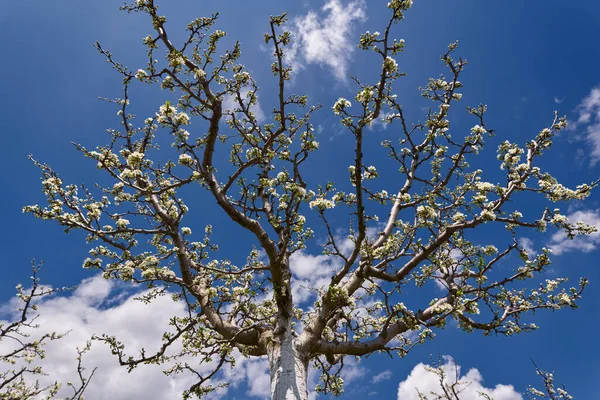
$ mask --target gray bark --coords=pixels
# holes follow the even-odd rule
[[[308,359],[298,351],[291,333],[288,331],[269,346],[268,357],[269,361],[271,388],[271,400],[308,400],[307,381],[307,377]]]

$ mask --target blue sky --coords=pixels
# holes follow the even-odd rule
[[[4,60],[0,65],[3,131],[0,161],[2,167],[0,207],[5,228],[0,247],[3,258],[0,301],[9,301],[15,284],[28,280],[30,259],[46,260],[41,278],[53,286],[73,286],[94,275],[80,267],[89,250],[78,233],[66,234],[57,226],[21,213],[22,205],[42,202],[38,171],[27,158],[29,154],[53,166],[67,181],[92,183],[96,165],[82,158],[70,142],[92,146],[105,143],[104,129],[117,126],[116,109],[97,98],[120,96],[120,78],[91,45],[97,40],[130,69],[145,68],[145,52],[140,39],[150,33],[151,26],[145,15],[119,12],[120,1],[87,2],[74,0],[47,1],[0,2],[0,23],[6,36],[0,45]],[[598,178],[600,169],[600,93],[593,90],[600,85],[597,28],[600,24],[600,3],[593,1],[566,2],[557,0],[514,2],[417,0],[404,21],[394,28],[395,37],[406,39],[406,51],[397,58],[401,71],[408,73],[396,87],[412,121],[423,120],[426,103],[416,89],[444,71],[439,56],[450,42],[460,40],[459,54],[470,61],[463,76],[465,105],[488,104],[488,123],[499,135],[487,141],[489,148],[477,164],[492,176],[500,174],[492,150],[504,139],[524,142],[550,123],[555,109],[573,121],[572,128],[561,134],[541,165],[570,187]],[[577,311],[539,312],[534,319],[541,328],[536,332],[509,338],[467,334],[449,325],[435,340],[413,350],[405,359],[392,359],[376,354],[356,365],[354,374],[343,398],[358,399],[376,391],[380,399],[395,399],[399,385],[419,362],[427,362],[430,354],[450,354],[464,369],[477,368],[484,379],[485,388],[508,383],[521,393],[528,384],[537,382],[530,358],[549,370],[579,399],[599,398],[600,390],[594,383],[600,374],[595,355],[600,353],[600,344],[594,340],[600,297],[600,273],[598,269],[597,236],[566,246],[550,232],[530,236],[535,249],[550,244],[560,249],[547,276],[588,277],[591,282]],[[329,108],[338,96],[353,98],[355,89],[345,75],[372,76],[369,59],[354,49],[360,32],[382,30],[387,17],[385,2],[339,1],[347,8],[355,7],[367,16],[348,19],[343,40],[334,46],[341,51],[327,59],[305,55],[298,60],[303,66],[294,77],[292,90],[307,94],[312,102],[326,105],[317,118],[321,148],[308,174],[315,181],[326,172],[334,179],[344,177],[351,157],[352,137],[343,131]],[[175,41],[191,18],[222,12],[217,27],[242,43],[242,59],[261,88],[260,106],[268,117],[275,83],[270,74],[270,53],[264,49],[263,35],[268,26],[268,16],[286,12],[301,25],[310,11],[325,19],[332,16],[321,8],[329,1],[195,1],[160,2]],[[566,203],[560,207],[593,223],[600,221],[600,195],[596,192],[577,209]],[[132,98],[141,113],[153,111],[165,100],[138,84]],[[110,289],[95,281],[86,282],[91,297],[80,312],[91,312],[107,298]],[[228,238],[241,232],[216,229],[215,238],[231,259],[241,256]],[[254,393],[247,381],[241,381],[225,398],[243,398]],[[375,127],[370,134],[375,145],[392,132],[392,128]],[[458,129],[471,127],[465,112],[453,122]],[[373,385],[372,377],[385,371],[386,379]],[[58,303],[50,306],[58,315],[68,318]],[[243,371],[257,382],[250,365]],[[199,203],[195,216],[200,219],[204,203]]]

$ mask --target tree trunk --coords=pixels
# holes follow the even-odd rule
[[[292,335],[289,330],[279,338],[274,340],[269,348],[268,357],[269,361],[271,388],[271,400],[308,400],[307,381],[307,377],[308,359],[297,351]]]

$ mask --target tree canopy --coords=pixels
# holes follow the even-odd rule
[[[90,257],[83,261],[83,267],[102,271],[103,278],[145,284],[151,289],[140,300],[148,303],[165,294],[187,305],[188,316],[172,318],[160,349],[126,349],[117,337],[98,334],[97,339],[107,343],[121,364],[131,370],[143,364],[165,364],[166,374],[191,374],[197,381],[184,394],[184,398],[206,394],[228,384],[216,378],[220,370],[238,357],[269,357],[272,398],[308,398],[306,376],[309,363],[321,371],[319,392],[339,394],[344,390],[340,373],[347,357],[404,356],[414,347],[434,338],[450,320],[466,331],[509,336],[537,329],[529,315],[538,310],[575,309],[588,280],[567,286],[565,278],[539,279],[551,263],[551,251],[545,248],[534,254],[521,239],[531,230],[557,229],[569,238],[594,233],[595,226],[568,219],[556,204],[585,200],[599,181],[583,182],[572,189],[562,184],[538,162],[568,121],[557,113],[537,133],[519,142],[506,140],[486,124],[486,105],[463,106],[461,74],[468,63],[458,55],[456,42],[440,57],[445,73],[428,81],[420,94],[431,103],[420,120],[407,117],[397,85],[404,75],[400,66],[405,43],[393,33],[412,5],[412,0],[391,0],[387,5],[389,18],[379,31],[362,33],[357,47],[371,55],[375,69],[369,77],[351,76],[356,94],[351,98],[340,97],[331,105],[314,104],[301,92],[291,59],[294,49],[285,14],[271,17],[263,40],[273,54],[271,68],[277,91],[264,94],[243,61],[242,44],[222,45],[226,33],[218,28],[218,14],[191,20],[183,39],[171,40],[167,20],[153,0],[138,0],[121,8],[126,11],[146,14],[154,32],[143,39],[149,62],[142,68],[128,68],[98,42],[98,50],[123,79],[123,93],[107,101],[115,105],[120,126],[109,129],[105,141],[94,149],[76,145],[81,154],[97,164],[98,174],[83,184],[71,183],[50,166],[33,159],[41,171],[46,204],[25,206],[24,211],[87,235]],[[318,176],[306,172],[319,150],[320,135],[312,121],[324,112],[336,115],[353,149],[346,180],[332,181],[324,168]],[[322,250],[318,286],[303,289],[295,258],[319,246]],[[221,253],[212,237],[213,229],[232,230],[231,241],[244,234],[254,243],[244,258]],[[135,115],[136,92],[143,84],[162,89],[165,100],[149,115]],[[272,96],[275,105],[269,114],[258,115],[258,97]],[[452,119],[456,113],[472,119],[471,129],[454,131]],[[372,144],[372,130],[385,124],[387,137],[378,150]],[[496,146],[495,158],[480,168],[477,156],[490,157],[484,148],[486,141]],[[211,225],[216,211],[226,216],[231,227]],[[213,207],[191,213],[200,198],[209,199]],[[197,365],[184,361],[192,355]],[[503,171],[487,174],[485,168]]]

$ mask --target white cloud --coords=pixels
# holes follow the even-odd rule
[[[455,264],[456,272],[459,273],[464,267],[460,262],[464,257],[464,253],[458,248],[453,248],[450,252],[450,257],[454,260]],[[445,292],[448,290],[448,286],[446,282],[440,279],[434,279],[433,281],[437,288]]]
[[[343,5],[341,0],[328,0],[322,8],[323,15],[311,10],[306,15],[295,18],[291,30],[293,41],[287,53],[287,61],[297,70],[303,68],[305,64],[315,64],[328,67],[332,70],[332,74],[340,81],[344,81],[347,77],[348,64],[356,46],[351,37],[355,22],[365,21],[366,17],[366,3],[361,0],[355,0]]]
[[[600,86],[599,86],[592,89],[588,95],[584,98],[577,108],[578,112],[578,118],[574,128],[584,129],[586,141],[591,145],[590,165],[593,166],[600,160]]]
[[[354,357],[349,356],[344,358],[344,367],[341,372],[340,375],[344,382],[345,388],[349,388],[349,386],[361,380],[365,375],[367,371],[360,364]]]
[[[331,278],[342,265],[338,258],[324,255],[312,255],[302,251],[298,251],[291,256],[290,261],[290,267],[295,278],[292,281],[292,297],[300,304],[308,300],[317,293],[316,290],[329,285]]]
[[[385,370],[380,373],[376,375],[372,376],[371,383],[376,384],[386,380],[389,380],[392,376],[393,374],[391,370]]]
[[[584,149],[580,148],[578,150],[577,148],[575,159],[576,164],[580,167],[583,165],[583,162],[585,158],[585,153]]]
[[[238,101],[232,96],[228,95],[224,97],[222,105],[223,111],[225,112],[240,108]],[[250,107],[250,109],[254,114],[257,122],[261,123],[266,120],[266,115],[262,109],[257,94],[257,103],[253,106]],[[242,89],[240,92],[242,98],[245,104],[249,103],[248,102],[248,97],[249,89]],[[241,116],[238,116],[236,112],[236,118],[241,118]]]
[[[48,297],[39,301],[39,329],[33,335],[49,332],[61,333],[71,331],[63,339],[49,343],[45,348],[46,358],[38,362],[49,375],[40,377],[40,384],[49,384],[55,381],[64,382],[78,382],[76,367],[77,347],[82,348],[93,335],[107,334],[115,337],[125,345],[127,354],[136,356],[139,349],[145,348],[148,355],[160,348],[162,333],[169,330],[168,322],[171,317],[187,315],[184,303],[174,301],[168,296],[159,297],[147,306],[133,298],[141,294],[123,291],[125,286],[97,276],[83,281],[70,296]],[[91,350],[84,355],[83,362],[87,373],[97,368],[87,390],[87,396],[96,400],[119,400],[143,398],[153,398],[169,400],[180,400],[182,392],[196,382],[194,376],[185,373],[168,377],[161,372],[169,366],[141,365],[128,374],[127,369],[118,364],[118,360],[103,343],[93,342]],[[267,400],[271,391],[267,357],[247,359],[237,353],[235,367],[225,366],[216,376],[216,381],[228,381],[232,388],[238,388],[243,382],[247,383],[247,396]],[[316,284],[307,266],[323,267],[323,256],[295,256],[299,272],[308,283]],[[352,357],[346,357],[342,377],[348,386],[366,375],[366,370]],[[15,298],[4,304],[0,304],[0,316],[8,320],[15,316],[21,302]],[[308,371],[309,399],[315,400],[318,394],[312,390],[318,382],[318,372],[311,366]],[[215,363],[199,365],[191,356],[185,361],[202,373],[210,372]],[[210,400],[226,398],[228,389],[221,389],[206,398]],[[6,354],[12,344],[0,341],[0,354]],[[72,391],[64,384],[59,396],[66,396]],[[172,354],[182,348],[174,344]]]
[[[520,246],[531,256],[535,256],[539,253],[534,249],[533,241],[527,237],[523,237],[518,240]]]
[[[342,268],[342,259],[334,255],[326,255],[320,254],[314,255],[302,250],[293,254],[290,259],[290,267],[295,279],[292,282],[292,293],[294,300],[300,304],[308,300],[317,293],[316,289],[320,289],[328,285],[331,281],[332,276]],[[341,253],[348,257],[354,249],[354,243],[348,236],[338,235],[336,238],[336,246]],[[384,225],[380,224],[368,228],[366,233],[368,238],[376,238]],[[361,293],[361,289],[357,293]]]
[[[268,360],[264,357],[259,359],[249,360],[244,363],[245,374],[241,376],[247,377],[249,389],[248,393],[249,395],[265,399],[270,396],[270,377],[268,367]]]
[[[47,332],[70,332],[65,338],[48,344],[46,348],[47,356],[40,364],[50,375],[41,379],[41,383],[78,381],[76,373],[76,347],[82,348],[93,335],[108,334],[123,342],[127,354],[136,356],[139,349],[144,348],[149,355],[160,347],[162,334],[169,330],[168,321],[174,316],[187,316],[186,307],[182,302],[173,302],[170,296],[159,297],[150,304],[146,305],[134,299],[144,292],[133,286],[106,280],[96,277],[82,281],[77,290],[68,296],[56,296],[42,299],[39,304],[39,334]],[[169,366],[142,365],[127,374],[127,369],[118,365],[118,360],[103,343],[93,342],[91,351],[84,356],[83,362],[90,372],[92,368],[98,368],[87,390],[95,399],[102,400],[106,399],[155,398],[170,400],[180,399],[182,392],[196,382],[193,376],[185,373],[171,377],[165,376],[162,371]],[[328,285],[332,276],[341,266],[340,258],[321,255],[313,255],[300,251],[291,256],[291,267],[295,277],[293,287],[295,299],[301,302],[308,300],[314,296],[316,288]],[[232,388],[236,388],[243,383],[247,383],[247,396],[264,399],[269,397],[270,383],[267,358],[247,359],[236,355],[236,367],[224,367],[214,380],[230,382]],[[366,376],[366,369],[351,357],[346,357],[342,376],[348,386]],[[14,297],[8,303],[0,304],[0,319],[12,319],[20,302]],[[350,253],[353,244],[350,239],[339,237],[338,246],[343,253]],[[311,366],[308,376],[309,389],[315,388],[319,375]],[[227,393],[227,389],[222,389],[208,399],[223,398]],[[210,372],[213,365],[196,365],[199,372]],[[6,342],[0,342],[0,354],[6,353],[7,347]],[[317,394],[310,390],[309,399],[316,400]],[[172,354],[180,350],[180,346],[173,344]],[[377,230],[371,229],[367,233],[374,236]],[[191,357],[187,362],[194,366],[195,360]],[[67,387],[59,395],[67,395]],[[384,380],[385,374],[376,379]]]
[[[290,262],[290,266],[295,276],[300,279],[310,279],[319,276],[330,274],[333,267],[339,263],[335,257],[324,255],[312,255],[302,251],[298,251],[292,255]]]
[[[488,388],[482,385],[484,381],[479,371],[474,368],[469,370],[466,374],[461,376],[460,366],[454,364],[453,360],[449,356],[444,357],[445,362],[442,366],[447,377],[450,377],[450,384],[457,376],[459,381],[471,382],[468,386],[466,385],[460,387],[464,389],[460,394],[460,400],[481,400],[480,392],[487,394],[495,400],[523,400],[522,395],[517,392],[512,385],[505,385],[499,384],[492,388]],[[398,400],[419,400],[418,390],[425,395],[441,392],[439,377],[434,373],[427,370],[427,366],[420,362],[411,372],[407,378],[399,384],[398,391]]]
[[[586,253],[588,253],[596,249],[600,243],[600,232],[595,232],[591,234],[587,235],[576,236],[573,240],[569,239],[564,231],[560,231],[552,235],[551,240],[548,246],[553,252],[554,254],[559,255],[568,251],[580,251]],[[569,223],[575,223],[580,222],[600,228],[600,210],[579,210],[567,216]]]
[[[316,294],[316,290],[329,285],[331,278],[342,266],[342,259],[336,256],[319,254],[314,255],[302,250],[293,254],[290,259],[290,267],[295,278],[292,282],[292,293],[294,300],[300,304],[306,301]],[[354,243],[346,236],[336,236],[336,243],[337,247],[341,253],[347,256],[351,253],[354,247]],[[367,237],[376,237],[379,227],[372,227],[367,229]]]
[[[92,336],[104,333],[115,336],[126,345],[126,353],[136,356],[138,350],[144,347],[149,354],[160,348],[162,333],[169,330],[168,322],[171,317],[187,315],[184,303],[175,302],[168,296],[159,297],[148,306],[134,299],[137,295],[122,292],[115,297],[116,284],[98,276],[83,281],[70,297],[50,297],[39,302],[39,334],[52,331],[60,333],[71,331],[63,339],[49,343],[45,348],[47,357],[39,363],[49,375],[40,378],[40,383],[47,384],[55,381],[64,382],[78,382],[76,371],[76,347],[82,348]],[[140,366],[129,373],[125,368],[118,365],[118,359],[111,354],[107,345],[93,341],[91,351],[84,355],[83,363],[89,373],[93,368],[97,369],[87,391],[88,397],[98,400],[118,400],[148,398],[179,400],[183,391],[196,382],[193,376],[185,373],[169,377],[164,375],[161,367],[156,365]],[[248,396],[267,398],[269,391],[269,379],[266,360],[238,357],[235,368],[225,367],[219,378],[231,382],[234,387],[248,379]],[[19,302],[13,299],[1,308],[6,319],[9,308],[14,314]],[[199,366],[192,357],[186,361],[202,372],[210,372],[212,365],[206,364]],[[223,389],[208,398],[218,399],[224,397],[228,389]],[[5,341],[0,343],[0,354],[4,354],[11,344]],[[71,391],[64,385],[61,395],[67,395]],[[181,348],[174,345],[173,353]]]
[[[376,129],[377,127],[381,127],[381,129],[386,130],[389,124],[386,119],[390,117],[394,114],[392,111],[384,112],[386,111],[381,111],[379,117],[376,119],[372,121],[373,122],[366,127],[370,130]]]

